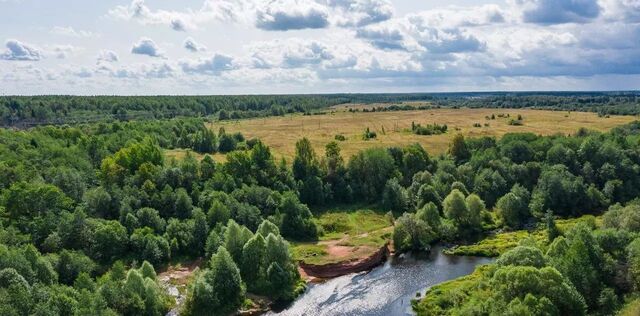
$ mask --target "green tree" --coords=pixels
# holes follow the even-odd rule
[[[207,217],[209,225],[213,226],[219,223],[222,224],[226,224],[231,217],[231,213],[228,207],[219,200],[214,200],[211,205],[207,213]]]
[[[439,194],[432,185],[427,184],[423,184],[423,185],[419,187],[416,198],[416,207],[419,208],[429,203],[434,203],[439,209],[442,204],[442,199]]]
[[[467,236],[480,230],[481,226],[481,213],[485,210],[484,202],[475,194],[470,195],[465,199],[464,195],[459,190],[453,189],[443,202],[443,208],[445,216],[449,219],[452,220],[457,229],[458,233],[463,236]]]
[[[382,196],[382,205],[385,210],[389,210],[395,213],[401,213],[405,211],[408,207],[408,198],[407,194],[405,190],[399,183],[397,179],[394,178],[389,180],[385,186]]]
[[[409,213],[404,213],[401,217],[397,219],[394,226],[393,239],[395,248],[401,252],[409,250],[421,250],[428,249],[430,245],[436,238],[436,234],[430,226],[424,221],[413,214]]]
[[[471,154],[465,142],[465,137],[461,134],[456,134],[453,139],[449,146],[448,153],[454,158],[457,163],[463,162],[470,158]]]
[[[496,205],[499,214],[506,226],[513,228],[518,228],[522,226],[530,216],[529,207],[529,192],[523,187],[517,184],[512,187],[511,191],[499,199]]]
[[[206,243],[209,233],[209,227],[205,215],[200,208],[196,208],[193,213],[194,228],[193,231],[193,244],[192,242],[193,251],[196,255],[200,256],[205,253],[205,247]]]
[[[555,219],[552,211],[548,210],[545,215],[545,222],[547,233],[547,238],[549,242],[550,243],[554,241],[556,237],[560,236],[561,232],[557,226],[555,222]]]
[[[380,197],[388,180],[399,175],[393,158],[386,150],[378,148],[372,148],[361,151],[354,156],[349,160],[348,170],[348,174],[351,181],[351,186],[356,196],[369,201],[375,201]]]
[[[129,236],[128,236],[126,228],[116,221],[107,221],[96,229],[95,229],[93,238],[92,249],[93,258],[103,262],[107,262],[116,258],[119,258],[124,255],[128,247]]]
[[[414,175],[418,172],[423,171],[428,169],[430,164],[430,159],[428,153],[424,149],[419,143],[415,143],[407,146],[403,148],[402,164],[402,168],[403,180],[404,185],[409,185],[412,180]]]
[[[312,240],[317,238],[318,233],[316,225],[312,220],[312,214],[307,206],[299,202],[295,195],[290,192],[288,192],[283,195],[282,203],[278,209],[280,214],[282,214],[282,223],[280,229],[283,236],[289,238],[299,240]]]
[[[234,262],[242,263],[242,254],[243,248],[247,241],[253,237],[253,234],[246,227],[238,225],[234,220],[230,220],[225,231],[224,236],[224,248],[230,253],[234,260]]]
[[[213,310],[223,315],[234,312],[238,309],[244,300],[245,288],[243,287],[240,272],[234,261],[229,253],[224,247],[220,247],[216,253],[212,257],[210,261],[209,269],[205,269],[202,273],[197,276],[188,294],[183,311],[184,315],[210,315]]]
[[[266,253],[266,242],[264,238],[261,234],[257,234],[250,238],[244,246],[242,252],[242,261],[240,267],[242,278],[250,290],[259,292],[264,291],[266,272],[267,267],[265,267]]]

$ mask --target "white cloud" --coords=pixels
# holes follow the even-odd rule
[[[141,63],[123,66],[115,66],[112,64],[99,64],[93,71],[94,74],[100,76],[106,76],[111,78],[128,79],[159,79],[175,77],[176,73],[176,69],[175,66],[167,62],[160,62],[158,63],[142,64]]]
[[[65,59],[69,57],[73,53],[78,51],[78,48],[71,45],[55,45],[52,49],[51,47],[51,52],[59,59]]]
[[[199,10],[195,10],[188,9],[183,11],[165,10],[153,10],[148,7],[143,0],[134,0],[128,5],[119,5],[109,11],[107,15],[118,20],[135,21],[145,25],[166,25],[177,31],[186,31],[196,29],[198,24],[214,21],[232,21],[237,19],[236,13],[242,10],[240,1],[230,0],[206,0]]]
[[[522,17],[525,22],[545,24],[578,23],[583,23],[597,18],[601,12],[601,8],[597,0],[513,0],[518,7],[522,10]]]
[[[119,57],[117,53],[113,51],[109,50],[101,50],[97,56],[96,58],[98,62],[104,61],[105,62],[117,62],[119,61]]]
[[[387,20],[391,18],[394,14],[394,9],[390,2],[385,0],[326,0],[327,5],[337,10],[337,14],[332,15],[336,25],[345,26],[362,26]]]
[[[202,58],[195,60],[184,60],[179,63],[185,73],[191,74],[212,75],[218,75],[225,71],[231,70],[237,68],[234,64],[234,60],[232,57],[225,55],[216,53],[212,57],[208,58]]]
[[[183,47],[187,50],[191,52],[196,52],[205,51],[207,50],[206,46],[197,43],[193,38],[189,37],[187,38],[186,38],[183,44]]]
[[[14,39],[10,39],[5,42],[6,50],[4,53],[0,54],[0,59],[8,60],[27,61],[37,61],[41,59],[42,55],[39,49],[30,44],[26,43]]]
[[[80,30],[76,30],[72,27],[70,26],[66,27],[58,26],[54,26],[50,31],[51,34],[80,38],[89,38],[97,36],[97,35],[92,32],[88,31]]]
[[[636,0],[601,0],[600,5],[603,9],[603,16],[607,19],[611,21],[624,21],[634,23],[640,22],[640,1]]]
[[[137,23],[144,27],[113,26],[98,18],[95,29],[108,30],[110,39],[120,37],[108,47],[120,50],[130,44],[122,30],[152,34],[155,41],[142,37],[132,46],[131,53],[162,58],[119,58],[115,51],[101,50],[94,39],[96,34],[71,27],[38,27],[50,34],[73,37],[73,46],[49,42],[39,34],[23,40],[38,39],[39,46],[13,40],[0,49],[0,58],[7,60],[39,60],[45,58],[65,57],[64,61],[48,61],[31,68],[34,63],[6,63],[0,69],[0,78],[15,78],[8,91],[27,91],[35,85],[20,84],[22,80],[42,80],[42,86],[58,88],[66,85],[88,89],[59,91],[100,91],[107,86],[118,91],[203,92],[212,87],[223,87],[222,92],[279,92],[362,91],[394,91],[446,89],[523,88],[529,80],[532,87],[579,87],[571,82],[606,88],[622,86],[620,82],[608,82],[613,78],[640,82],[640,1],[633,0],[507,0],[508,5],[448,6],[398,16],[391,2],[386,0],[195,0],[199,7],[190,8],[168,3],[137,0],[110,10],[108,16],[116,20]],[[211,51],[222,47],[233,55],[203,53],[206,47],[191,37],[207,41]],[[100,53],[96,56],[85,56],[79,45]],[[184,36],[165,34],[171,29],[190,34]],[[170,50],[177,58],[169,59],[160,47]],[[160,26],[163,30],[145,29]],[[272,83],[279,88],[271,91]]]
[[[152,39],[143,37],[139,39],[139,41],[134,44],[131,50],[131,53],[135,54],[151,56],[152,57],[164,57],[164,54]]]
[[[205,0],[199,9],[173,10],[155,10],[148,7],[144,0],[134,0],[128,5],[119,5],[110,10],[107,15],[115,19],[129,21],[136,21],[144,25],[166,25],[177,31],[186,31],[198,29],[199,25],[214,21],[229,22],[239,22],[254,26],[260,29],[270,31],[280,31],[325,28],[331,25],[343,27],[357,27],[388,20],[394,15],[393,7],[388,0]]]
[[[255,26],[263,30],[276,31],[325,28],[329,25],[329,13],[327,8],[314,1],[308,0],[275,0],[273,1],[265,2],[256,9],[256,17]]]

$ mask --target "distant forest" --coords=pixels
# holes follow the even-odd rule
[[[233,96],[0,96],[0,126],[25,128],[37,125],[119,121],[209,116],[223,120],[282,115],[289,113],[307,113],[318,112],[334,105],[348,103],[398,103],[414,101],[423,101],[432,103],[435,107],[456,107],[529,108],[574,111],[588,111],[606,115],[622,114],[629,115],[640,114],[639,91],[631,92],[493,92],[471,93],[419,93],[397,94],[338,94],[316,95],[255,95]]]

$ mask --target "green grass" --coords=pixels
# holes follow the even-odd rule
[[[294,259],[298,261],[303,261],[310,264],[321,264],[325,263],[327,254],[325,245],[319,245],[316,243],[292,243],[291,251]]]
[[[620,316],[635,316],[640,315],[640,298],[638,298],[628,303],[619,311],[617,315]]]
[[[323,229],[323,236],[319,239],[326,240],[340,239],[346,235],[352,237],[365,234],[388,227],[392,224],[382,213],[369,209],[364,209],[352,211],[348,210],[337,209],[324,212],[317,219],[317,224]]]
[[[332,263],[365,257],[376,251],[391,239],[392,223],[382,211],[378,210],[374,206],[352,205],[315,210],[315,220],[322,232],[318,242],[292,243],[292,251],[294,259],[310,264],[323,264]],[[336,255],[329,250],[333,246],[348,247],[348,254],[340,256]]]
[[[523,230],[503,232],[490,236],[474,244],[460,246],[450,249],[445,250],[445,253],[453,255],[481,256],[486,257],[496,257],[517,246],[520,240],[529,237],[534,238],[539,244],[543,244],[547,242],[546,229],[537,229],[532,231]],[[589,222],[597,226],[601,225],[601,218],[588,215],[586,215],[578,218],[568,219],[560,219],[556,221],[556,224],[561,231],[566,231],[579,222]]]
[[[490,293],[484,293],[480,284],[487,279],[486,275],[492,271],[494,265],[484,265],[476,268],[473,273],[459,278],[436,285],[427,290],[426,294],[422,299],[412,300],[412,306],[417,315],[447,315],[451,314],[451,309],[458,306],[467,301],[469,297],[489,297]]]
[[[453,255],[477,256],[490,257],[496,257],[517,246],[520,240],[532,236],[537,241],[547,240],[542,231],[537,231],[530,233],[524,230],[517,231],[500,233],[488,237],[475,244],[459,246],[445,251],[445,253]]]

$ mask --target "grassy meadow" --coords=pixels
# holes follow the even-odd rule
[[[532,231],[523,230],[509,231],[501,232],[484,238],[478,242],[470,245],[464,245],[445,250],[446,254],[457,255],[492,257],[497,257],[509,250],[516,247],[520,241],[528,237],[532,237],[538,244],[542,244],[547,243],[547,230],[538,228]],[[565,232],[578,223],[583,222],[592,222],[597,226],[601,226],[601,217],[596,217],[589,215],[585,215],[579,218],[561,219],[556,220],[556,224],[560,231]]]
[[[259,138],[270,146],[276,157],[285,157],[290,163],[294,155],[296,141],[303,137],[308,137],[318,154],[324,153],[324,146],[339,134],[345,136],[346,140],[340,143],[345,160],[364,148],[375,147],[401,146],[418,142],[431,154],[440,154],[446,151],[452,137],[458,133],[471,137],[480,136],[494,136],[498,137],[511,132],[530,132],[542,135],[561,134],[572,134],[582,127],[594,130],[605,131],[622,124],[628,123],[636,119],[634,116],[622,116],[600,117],[595,113],[533,110],[527,109],[442,109],[405,111],[365,112],[349,112],[345,106],[336,106],[331,113],[320,115],[292,115],[231,121],[216,122],[209,125],[216,131],[223,126],[227,132],[241,132],[248,138]],[[436,123],[448,125],[449,131],[441,135],[422,136],[413,134],[410,127],[412,122],[423,125]],[[362,135],[367,128],[377,133],[377,139],[363,140]],[[509,121],[519,116],[523,116],[522,126],[509,125]],[[474,123],[479,123],[482,127],[474,127]],[[506,117],[498,117],[501,113]],[[496,119],[488,119],[493,115]],[[358,104],[352,107],[359,108]]]
[[[316,222],[321,228],[323,233],[318,242],[300,242],[292,244],[293,259],[312,264],[324,264],[350,260],[369,256],[391,239],[392,229],[392,223],[384,213],[364,207],[355,209],[351,207],[347,209],[338,207],[329,209],[316,214]]]

